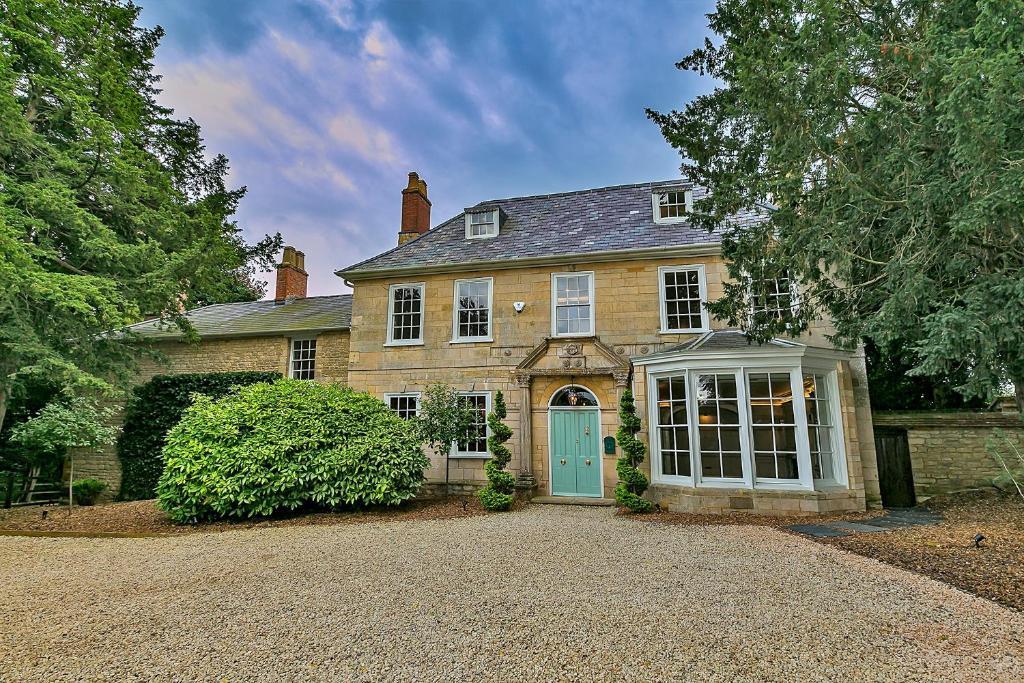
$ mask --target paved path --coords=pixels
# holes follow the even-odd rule
[[[72,539],[0,538],[0,681],[112,680],[366,680],[688,680],[697,681],[772,680],[1010,681],[1024,679],[1024,616],[918,576],[785,533],[760,527],[683,527],[658,525],[615,517],[610,509],[534,506],[520,512],[455,520],[269,529],[154,539]]]
[[[859,533],[877,533],[907,527],[937,524],[942,521],[942,515],[922,507],[915,508],[896,508],[886,510],[884,515],[858,522],[850,521],[825,522],[821,524],[809,523],[790,525],[788,529],[808,536],[820,538],[831,537],[841,537]]]

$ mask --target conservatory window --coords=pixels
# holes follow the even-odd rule
[[[691,477],[690,447],[688,422],[686,376],[657,378],[657,435],[659,446],[661,469],[662,475]]]
[[[792,480],[799,479],[799,473],[794,402],[790,373],[786,372],[749,373],[748,383],[755,476],[759,479]]]
[[[804,398],[806,411],[811,465],[813,478],[817,480],[836,480],[835,428],[833,422],[829,384],[827,375],[806,373],[803,377]]]
[[[699,375],[697,382],[700,464],[702,477],[714,479],[739,479],[743,477],[743,470],[740,437],[741,426],[737,392],[737,383],[735,373]]]

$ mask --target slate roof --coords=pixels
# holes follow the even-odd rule
[[[465,212],[441,224],[415,240],[338,271],[340,276],[371,275],[376,271],[516,260],[547,256],[565,256],[639,249],[721,243],[721,231],[712,233],[684,222],[668,224],[654,223],[651,192],[656,189],[683,188],[692,190],[694,199],[700,199],[707,190],[682,180],[617,186],[546,195],[489,200],[468,209],[497,205],[507,216],[498,236],[490,239],[466,239],[464,230]],[[762,211],[748,211],[733,217],[732,221],[739,225],[761,222],[768,211],[767,207]]]
[[[290,299],[284,303],[264,301],[209,305],[189,311],[186,316],[202,338],[243,336],[263,336],[350,329],[351,320],[352,296],[348,294]],[[155,319],[131,325],[128,329],[144,338],[157,340],[181,338],[182,334],[178,328]]]
[[[799,342],[780,339],[773,339],[764,344],[753,343],[743,331],[735,329],[725,329],[708,332],[695,339],[667,348],[660,353],[669,353],[685,351],[722,351],[766,347],[790,348],[802,346]]]

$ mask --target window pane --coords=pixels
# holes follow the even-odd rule
[[[698,269],[693,268],[667,271],[663,271],[662,295],[665,306],[666,318],[664,322],[667,330],[699,329],[702,327]],[[691,286],[682,286],[683,282],[693,282]]]
[[[392,289],[392,313],[390,321],[391,329],[391,338],[396,341],[411,340],[417,340],[421,338],[422,288],[418,286],[405,286]]]
[[[796,431],[793,407],[793,394],[790,373],[750,373],[747,378],[750,409],[752,419],[751,436],[754,455],[756,477],[771,479],[797,479]]]

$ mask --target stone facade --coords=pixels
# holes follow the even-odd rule
[[[600,403],[601,437],[614,436],[618,428],[618,400],[624,387],[632,385],[645,430],[639,436],[647,442],[647,413],[644,369],[630,369],[629,358],[650,355],[698,336],[660,333],[659,266],[703,265],[708,299],[720,298],[728,271],[716,244],[685,257],[570,263],[557,267],[501,267],[456,273],[429,273],[354,282],[352,329],[348,379],[353,388],[384,398],[385,394],[421,391],[433,383],[447,383],[462,391],[504,392],[508,408],[507,424],[513,429],[511,470],[530,473],[536,480],[538,495],[549,493],[548,402],[557,389],[576,382],[592,391]],[[671,509],[727,509],[731,498],[753,501],[751,508],[761,512],[814,513],[864,508],[880,501],[863,358],[837,363],[850,490],[805,495],[736,493],[658,486],[650,490],[655,499]],[[552,338],[550,305],[553,272],[594,272],[595,336],[582,339]],[[456,280],[492,277],[491,342],[453,342],[453,294]],[[390,285],[423,283],[423,344],[408,346],[387,346],[388,293]],[[445,483],[463,488],[484,483],[483,458],[457,459],[434,454],[428,479],[432,484]],[[600,456],[604,495],[611,498],[617,479],[615,471],[616,454]],[[825,346],[830,326],[822,321],[799,339],[804,343]],[[579,355],[567,357],[567,345],[579,343]],[[711,320],[713,330],[726,327],[721,321]],[[514,302],[526,304],[518,313]],[[643,466],[650,474],[650,459]]]
[[[248,371],[270,371],[288,375],[290,338],[283,336],[210,339],[194,344],[178,341],[164,341],[153,344],[152,348],[160,354],[160,359],[146,358],[140,362],[136,383],[144,383],[156,375]],[[95,478],[108,483],[108,488],[101,497],[108,500],[118,493],[121,482],[121,469],[115,446],[99,450],[82,450],[75,452],[75,479]],[[317,334],[317,378],[323,382],[347,383],[349,332],[344,330]],[[113,423],[119,426],[123,417],[119,410]],[[114,407],[123,408],[123,402],[115,402]]]
[[[989,486],[993,478],[1005,472],[1001,466],[986,450],[986,442],[995,429],[1000,429],[1011,445],[1024,455],[1024,424],[1019,413],[967,413],[912,412],[908,413],[875,413],[874,426],[906,430],[913,475],[915,494],[923,497],[960,490]],[[1012,468],[1018,461],[1008,445],[1002,449],[1008,465]]]

